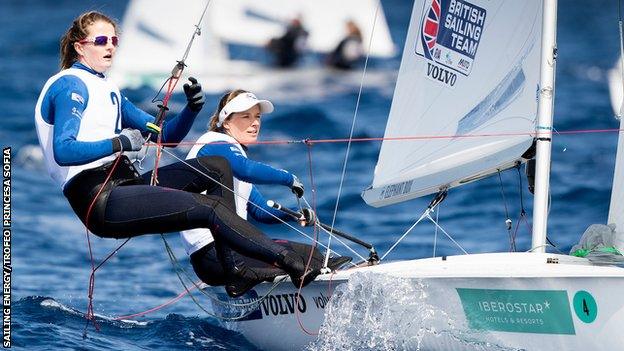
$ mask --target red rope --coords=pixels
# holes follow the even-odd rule
[[[200,282],[196,282],[191,288],[187,288],[183,291],[173,298],[162,304],[155,307],[149,309],[145,311],[132,314],[115,317],[113,320],[119,320],[128,319],[145,315],[159,310],[170,305],[179,300],[183,297],[190,293],[190,291],[196,288],[196,286],[200,284]]]
[[[92,247],[90,239],[88,225],[90,216],[94,205],[97,199],[110,179],[121,158],[122,152],[120,152],[106,178],[90,205],[87,211],[85,222],[85,226],[91,266],[91,272],[89,280],[88,297],[89,301],[86,314],[87,323],[82,336],[86,336],[86,331],[90,320],[98,332],[100,329],[96,321],[93,305],[93,298],[95,286],[95,273],[98,269],[121,249],[131,238],[128,238],[95,267]],[[172,95],[173,91],[179,80],[179,76],[169,78],[168,88],[162,103],[166,110],[168,102]],[[158,164],[161,156],[162,138],[162,133],[159,133],[157,139],[157,154],[152,179],[154,186],[157,181],[157,174]],[[162,129],[162,121],[159,127]]]
[[[161,129],[161,133],[157,135],[155,165],[152,174],[151,181],[151,185],[158,185],[158,168],[160,159],[162,155],[162,147],[166,145],[162,141],[162,127],[164,123],[166,112],[168,108],[168,104],[169,100],[173,94],[173,91],[179,80],[179,75],[177,76],[171,76],[168,81],[168,85],[167,90],[163,99],[163,103],[162,107],[163,111],[162,119],[158,127]]]
[[[312,152],[311,151],[312,144],[306,142],[307,147],[308,163],[309,175],[311,184],[312,202],[312,209],[316,217],[317,212],[316,203],[316,191],[313,174]],[[310,250],[305,270],[307,271],[310,266],[314,252],[316,248],[318,240],[318,230],[316,225],[314,225],[313,228],[314,245]],[[301,330],[308,335],[313,336],[318,336],[318,329],[316,332],[307,330],[300,318],[301,317],[301,313],[297,307],[295,315],[298,323]],[[301,294],[302,286],[299,286],[298,292],[295,303],[298,307]]]
[[[98,332],[100,329],[96,321],[93,308],[93,297],[95,282],[95,273],[96,269],[93,254],[90,238],[89,226],[88,225],[91,213],[94,205],[106,185],[110,179],[121,158],[121,152],[120,152],[104,182],[96,194],[88,208],[86,215],[85,222],[86,235],[91,263],[91,272],[89,281],[88,296],[89,301],[88,303],[86,316],[87,322],[83,334],[85,336],[89,321],[91,321]],[[102,265],[100,264],[98,268]]]
[[[312,144],[331,143],[356,142],[391,141],[445,139],[511,136],[518,136],[522,135],[535,136],[539,134],[551,134],[552,131],[541,132],[525,131],[526,132],[479,134],[449,135],[429,135],[417,136],[356,138],[351,139],[345,138],[328,139],[280,140],[259,141],[249,144],[270,145],[305,143],[308,147],[308,156],[310,177],[312,185],[313,203],[313,209],[316,214],[316,194],[312,172],[312,163],[311,148]],[[127,243],[130,239],[125,241],[96,266],[94,260],[88,227],[88,221],[95,203],[111,176],[120,159],[120,153],[106,179],[88,208],[85,226],[91,264],[91,271],[88,295],[89,301],[86,314],[87,324],[85,328],[85,333],[89,322],[92,321],[95,327],[99,332],[99,326],[95,319],[93,304],[93,298],[95,283],[95,272]],[[205,144],[193,142],[162,143],[162,133],[158,133],[156,145],[158,146],[153,174],[153,184],[156,184],[159,161],[162,155],[162,146],[196,145]],[[559,131],[555,132],[560,135],[599,133],[612,133],[624,131],[623,129],[612,128],[614,129],[591,129],[579,130]],[[167,90],[162,105],[166,108],[180,77],[171,76],[169,80]],[[117,317],[120,319],[143,315],[157,310],[169,305],[189,293],[188,289],[168,302],[147,311],[132,315]],[[318,335],[318,333],[309,333],[302,324],[298,312],[297,315],[298,322],[303,331],[310,335]],[[307,270],[311,262],[312,250],[306,265]],[[315,240],[319,236],[315,226],[314,231]],[[530,225],[525,217],[524,220],[530,230]],[[514,234],[514,238],[519,229],[517,225]],[[298,299],[301,292],[301,285],[299,289]],[[163,122],[158,126],[162,128]]]
[[[525,135],[534,137],[538,134],[543,135],[547,132],[524,131],[526,132],[501,133],[483,134],[465,134],[443,135],[419,135],[396,137],[381,137],[359,138],[347,139],[349,138],[323,139],[285,140],[272,140],[251,142],[249,145],[270,145],[293,144],[301,143],[312,144],[332,143],[357,142],[395,141],[416,140],[451,139],[490,137],[513,136],[518,136]],[[604,133],[613,133],[624,132],[624,129],[593,129],[579,130],[557,131],[556,134],[562,135],[581,134]],[[186,146],[203,145],[208,143],[186,142],[180,142],[178,143],[162,143],[161,146]],[[229,142],[209,142],[212,144],[226,144]],[[548,131],[548,134],[553,133]]]

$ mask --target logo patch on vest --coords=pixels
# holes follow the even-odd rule
[[[81,119],[82,119],[82,112],[75,107],[73,107],[72,110],[72,115],[73,115]]]
[[[71,94],[71,98],[72,100],[77,102],[83,105],[84,105],[84,99],[80,94],[73,92]]]

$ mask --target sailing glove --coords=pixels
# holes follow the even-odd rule
[[[184,84],[183,87],[184,92],[187,98],[188,106],[191,110],[195,112],[199,112],[202,108],[205,102],[205,98],[201,86],[194,77],[189,77],[190,85],[187,83]]]
[[[300,222],[301,226],[311,226],[315,224],[316,218],[315,212],[312,209],[308,208],[303,208],[301,212],[302,212],[302,217],[299,222]]]
[[[303,185],[296,176],[293,175],[293,182],[291,186],[291,189],[294,194],[299,198],[301,198],[304,194],[304,187]]]
[[[113,138],[113,152],[126,151],[140,151],[145,141],[140,131],[136,129],[127,128],[122,130],[118,136]]]

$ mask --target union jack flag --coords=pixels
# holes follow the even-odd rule
[[[441,13],[441,9],[440,0],[432,0],[431,6],[427,14],[424,19],[422,27],[422,34],[421,38],[426,57],[430,59],[433,53],[433,49],[436,44],[440,21]]]

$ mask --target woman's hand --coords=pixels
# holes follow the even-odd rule
[[[145,141],[140,131],[136,129],[127,128],[122,130],[120,134],[117,137],[113,138],[113,152],[126,151],[140,151]]]
[[[303,216],[302,217],[299,221],[300,225],[303,226],[311,226],[315,224],[316,220],[316,215],[314,211],[312,209],[308,208],[303,208],[301,211]]]
[[[205,102],[205,98],[201,86],[194,77],[188,77],[191,84],[185,83],[183,86],[184,92],[187,98],[188,105],[191,110],[195,112],[199,112],[202,108]]]
[[[301,198],[304,194],[304,187],[303,183],[301,183],[297,177],[293,175],[293,184],[291,185],[291,189],[294,194],[299,198]]]

